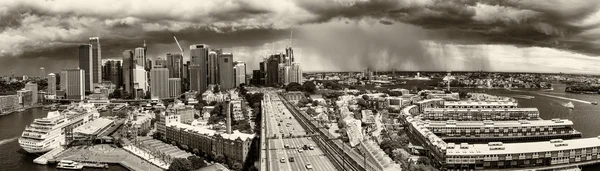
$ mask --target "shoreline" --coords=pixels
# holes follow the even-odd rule
[[[0,117],[1,116],[9,115],[17,112],[22,112],[25,110],[29,110],[30,109],[43,107],[43,105],[31,105],[33,106],[24,107],[16,109],[14,109],[11,111],[4,113],[0,113]],[[23,110],[23,111],[19,111],[19,110]]]

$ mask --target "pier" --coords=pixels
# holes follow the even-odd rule
[[[130,170],[138,171],[159,170],[165,170],[121,148],[117,148],[110,145],[104,144],[100,145],[88,146],[82,146],[72,147],[63,151],[51,160],[48,162],[56,162],[62,160],[66,160],[79,161],[85,163],[88,161],[92,161],[96,163],[114,164],[118,164],[123,166]]]

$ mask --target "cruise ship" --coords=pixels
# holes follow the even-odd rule
[[[26,127],[18,141],[21,147],[26,151],[30,153],[45,153],[61,145],[65,145],[65,134],[64,130],[69,127],[75,128],[99,117],[99,113],[93,104],[79,103],[70,105],[67,109],[61,112],[55,111],[48,112],[47,117],[35,119],[31,124]]]

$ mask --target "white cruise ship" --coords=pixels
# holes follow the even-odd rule
[[[69,126],[73,129],[81,125],[99,117],[99,113],[93,104],[78,103],[72,105],[67,109],[61,112],[55,111],[48,112],[47,117],[35,119],[30,125],[26,127],[18,141],[21,147],[26,151],[30,153],[45,153],[61,145],[65,145],[65,134],[64,130]]]

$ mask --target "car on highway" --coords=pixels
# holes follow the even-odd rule
[[[294,157],[290,157],[289,160],[289,162],[294,162],[295,161]]]
[[[303,149],[298,149],[298,152],[301,153],[303,152]]]
[[[287,143],[286,145],[285,143],[284,148],[290,148],[290,147]]]
[[[285,158],[281,158],[280,161],[281,163],[285,163],[286,162]]]
[[[305,165],[306,169],[310,169],[308,170],[312,169],[313,169],[313,168],[312,164],[309,163]]]
[[[283,130],[278,131],[281,133],[283,133]]]

